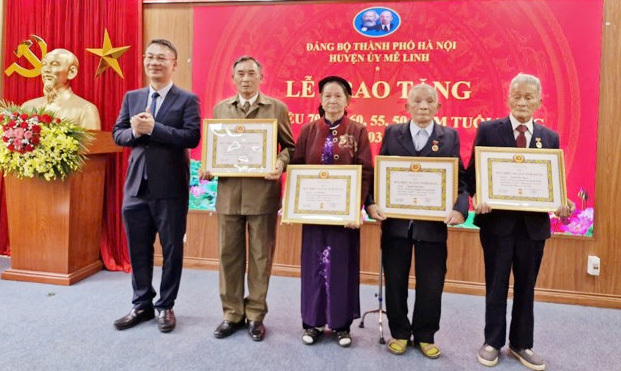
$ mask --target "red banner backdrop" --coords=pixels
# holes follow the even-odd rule
[[[456,128],[460,132],[463,161],[469,161],[477,125],[482,120],[508,116],[507,98],[509,81],[519,72],[534,74],[541,79],[543,88],[543,106],[536,114],[536,120],[560,133],[567,169],[568,196],[591,216],[594,197],[602,16],[602,1],[563,0],[493,1],[442,1],[379,3],[351,3],[283,5],[197,7],[194,11],[194,55],[193,86],[203,102],[202,111],[208,118],[218,100],[236,94],[231,79],[231,63],[244,53],[256,57],[264,66],[263,92],[283,100],[289,107],[296,137],[301,125],[315,118],[318,104],[317,81],[328,75],[341,75],[351,83],[355,94],[348,109],[351,117],[366,124],[375,153],[379,150],[384,128],[391,123],[408,119],[404,105],[409,87],[422,81],[437,88],[442,106],[436,118],[440,124]],[[387,31],[378,30],[380,21],[370,22],[383,14],[390,15],[392,27]],[[589,194],[588,203],[580,202],[577,195],[581,189]],[[200,158],[200,150],[194,150],[193,157]]]
[[[76,94],[92,102],[98,107],[103,130],[111,131],[119,111],[124,94],[128,90],[140,87],[142,76],[142,2],[138,0],[14,0],[6,2],[5,23],[4,68],[15,62],[26,68],[33,68],[24,57],[18,59],[13,52],[20,42],[35,34],[46,41],[48,50],[63,48],[70,50],[76,55],[80,63],[79,73],[72,83],[72,88]],[[106,173],[104,213],[101,247],[102,259],[107,269],[129,271],[130,267],[121,217],[122,187],[127,164],[120,153],[109,161]],[[41,77],[26,78],[15,73],[8,77],[4,75],[4,98],[20,104],[29,99],[43,95]],[[94,77],[100,58],[87,52],[85,48],[102,48],[105,28],[108,30],[113,47],[132,46],[119,60],[124,79],[109,69],[100,76]],[[0,236],[0,254],[8,253],[5,206],[2,205]],[[40,52],[34,45],[30,48],[41,58]],[[4,186],[0,197],[4,199]]]

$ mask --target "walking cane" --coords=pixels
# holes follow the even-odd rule
[[[379,342],[381,344],[385,344],[385,340],[383,332],[383,315],[387,312],[383,308],[383,274],[382,253],[380,248],[379,253],[379,264],[378,285],[378,289],[374,296],[378,298],[378,309],[366,311],[363,315],[359,324],[359,328],[364,328],[364,321],[367,314],[374,313],[378,313],[379,337],[380,335]]]

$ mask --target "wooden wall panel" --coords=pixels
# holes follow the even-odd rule
[[[617,121],[621,113],[621,2],[616,0],[604,0],[603,40],[602,49],[600,99],[600,117],[598,125],[598,139],[595,229],[595,237],[591,239],[557,236],[548,241],[537,287],[537,300],[546,301],[621,308],[621,242],[621,220],[617,215],[621,207],[621,198],[617,195],[621,178],[621,126]],[[484,295],[484,271],[481,248],[477,231],[454,228],[449,232],[449,255],[446,291]],[[180,46],[185,45],[184,57],[189,58],[191,54],[192,22],[191,4],[175,5],[146,5],[144,14],[145,42],[153,35],[167,37]],[[217,241],[216,216],[203,212],[190,212],[186,253],[186,265],[210,268],[217,268]],[[299,276],[301,229],[299,225],[279,226],[274,267],[274,274]],[[377,280],[380,229],[377,223],[367,223],[362,227],[361,266],[361,281],[373,285]],[[598,255],[601,259],[601,275],[597,278],[586,274],[587,255]],[[191,71],[189,62],[187,67],[179,68],[175,81],[191,87]]]
[[[598,255],[602,260],[602,280],[598,280],[592,284],[595,290],[617,295],[621,295],[621,221],[618,214],[621,209],[621,199],[619,192],[621,181],[621,126],[618,121],[621,116],[621,2],[613,0],[605,0],[604,15],[602,55],[600,86],[600,117],[598,131],[597,177],[596,192],[598,198],[595,219],[597,243],[587,247],[590,254]]]
[[[170,40],[176,48],[178,52],[177,67],[173,80],[175,84],[184,89],[190,91],[192,90],[192,61],[193,25],[193,14],[191,4],[167,4],[158,6],[145,6],[143,9],[143,50],[145,50],[150,40],[161,38]],[[145,86],[147,83],[145,76]]]

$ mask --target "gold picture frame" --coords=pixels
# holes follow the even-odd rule
[[[362,169],[361,165],[288,165],[287,170],[287,179],[283,201],[283,211],[281,219],[283,223],[293,223],[331,225],[339,225],[356,224],[360,223],[361,203],[361,181]]]
[[[421,157],[399,156],[375,156],[375,177],[374,198],[376,203],[387,217],[402,219],[437,221],[443,221],[452,210],[458,194],[459,159],[454,157]]]
[[[276,163],[277,149],[277,119],[204,119],[202,135],[202,169],[210,172],[213,176],[226,177],[262,177],[274,171]]]
[[[559,206],[567,204],[565,169],[563,151],[559,149],[549,149],[502,147],[488,147],[476,146],[475,150],[476,176],[476,188],[477,202],[486,203],[494,209],[519,211],[554,212]]]

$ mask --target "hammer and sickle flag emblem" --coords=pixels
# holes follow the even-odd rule
[[[32,68],[26,68],[20,65],[16,62],[13,62],[5,71],[6,76],[10,76],[14,73],[16,73],[27,78],[31,78],[39,76],[41,73],[41,61],[30,48],[34,44],[32,40],[26,39],[19,44],[14,52],[18,59],[19,58],[24,57],[30,64]],[[47,44],[43,39],[35,35],[31,35],[31,37],[39,48],[41,52],[41,60],[47,53]]]

